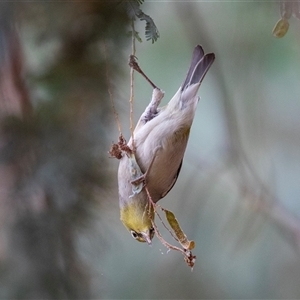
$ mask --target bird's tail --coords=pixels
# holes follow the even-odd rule
[[[192,57],[191,63],[185,80],[182,85],[170,101],[168,105],[168,110],[173,112],[176,111],[181,111],[186,108],[190,108],[187,110],[185,110],[185,115],[182,115],[183,121],[184,123],[186,118],[192,121],[194,114],[198,101],[197,93],[202,81],[213,62],[216,56],[212,53],[204,54],[203,48],[199,45],[197,45],[194,50]]]
[[[190,66],[185,80],[181,87],[181,91],[183,91],[193,84],[200,84],[202,81],[213,62],[215,58],[215,57],[214,53],[212,53],[204,54],[204,52],[203,48],[199,45],[197,45],[194,50]]]

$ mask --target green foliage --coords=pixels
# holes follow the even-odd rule
[[[159,37],[159,33],[157,28],[152,18],[148,15],[147,15],[140,10],[139,9],[137,16],[140,20],[144,20],[146,22],[145,31],[146,41],[151,40],[153,44]]]
[[[145,36],[147,41],[151,40],[152,42],[153,43],[157,41],[157,40],[160,36],[158,29],[153,20],[150,16],[146,14],[140,9],[140,5],[145,1],[143,0],[125,0],[120,3],[124,4],[129,17],[134,20],[136,16],[139,20],[147,22],[146,23],[145,30]],[[141,39],[137,32],[135,32],[135,36],[137,40],[141,42]]]

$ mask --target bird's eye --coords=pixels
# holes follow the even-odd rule
[[[131,234],[134,239],[137,239],[138,238],[138,234],[133,230],[131,230]]]

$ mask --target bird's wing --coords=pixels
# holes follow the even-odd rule
[[[164,198],[169,192],[173,187],[175,184],[178,178],[179,174],[180,173],[183,161],[183,159],[182,159],[178,169],[172,182],[168,188],[161,196],[161,198]]]

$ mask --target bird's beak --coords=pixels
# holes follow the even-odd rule
[[[151,245],[152,247],[152,242],[149,231],[148,230],[145,234],[143,231],[142,235],[144,239],[150,247]]]

